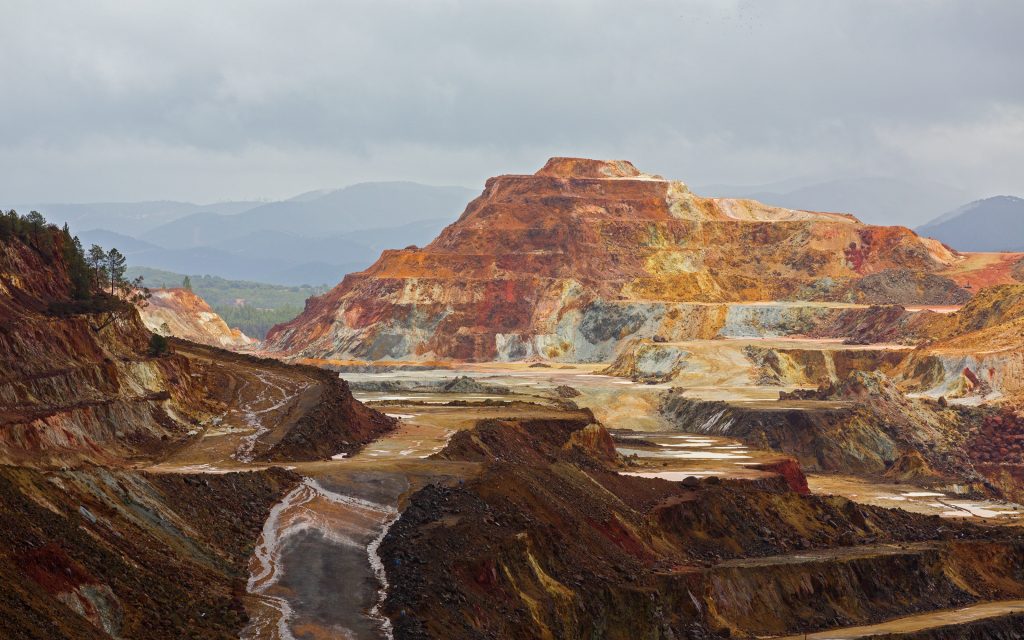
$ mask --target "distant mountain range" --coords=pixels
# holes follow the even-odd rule
[[[264,203],[256,201],[223,202],[205,205],[173,201],[148,201],[129,203],[96,203],[76,204],[54,203],[32,203],[15,206],[18,211],[37,210],[45,215],[49,221],[60,224],[66,221],[74,230],[109,229],[132,236],[140,235],[155,227],[190,214],[205,212],[229,215],[239,213]]]
[[[129,203],[33,204],[18,206],[19,210],[37,209],[56,223],[67,222],[84,243],[118,248],[129,258],[129,264],[192,274],[205,274],[285,285],[334,284],[345,274],[363,269],[373,263],[383,249],[427,243],[459,215],[477,192],[463,187],[430,186],[408,182],[372,182],[336,189],[309,191],[280,202],[237,201],[203,205],[171,201]],[[820,181],[797,179],[761,186],[711,185],[693,188],[700,195],[748,198],[786,208],[853,213],[866,223],[909,226],[963,251],[1024,250],[1024,199],[1007,196],[979,200],[927,222],[938,211],[948,210],[951,204],[970,199],[965,192],[942,185],[871,177]]]
[[[956,249],[967,251],[1024,251],[1024,199],[1013,196],[996,196],[975,201],[940,216],[916,229],[919,234],[937,239]]]
[[[341,235],[354,231],[397,227],[439,219],[453,221],[476,193],[461,187],[436,187],[407,182],[376,182],[358,184],[339,190],[302,195],[287,201],[267,203],[236,214],[197,212],[158,226],[142,234],[140,238],[168,248],[186,248],[204,246],[222,246],[253,232],[284,232],[312,238]]]
[[[311,191],[282,202],[229,202],[207,205],[176,202],[155,202],[69,205],[65,204],[39,204],[17,207],[25,210],[36,209],[57,223],[67,222],[86,247],[94,243],[108,248],[116,247],[126,255],[130,264],[183,273],[206,274],[285,285],[336,283],[344,274],[368,267],[384,249],[428,242],[447,224],[455,219],[476,193],[463,187],[430,186],[406,182],[361,183],[343,189]]]

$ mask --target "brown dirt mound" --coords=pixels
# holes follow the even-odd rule
[[[770,488],[742,481],[681,483],[615,474],[596,461],[568,460],[559,453],[572,425],[561,423],[526,429],[490,422],[453,441],[444,455],[483,462],[482,474],[455,486],[430,485],[417,492],[380,547],[389,583],[385,609],[401,639],[502,637],[507,638],[672,637],[696,640],[820,629],[970,603],[977,597],[1013,597],[1024,592],[1019,576],[1022,544],[1009,533],[892,510],[861,506],[841,498],[800,495],[781,482]],[[951,576],[967,573],[978,589],[968,593]],[[814,584],[814,605],[808,606],[806,584]],[[951,544],[936,538],[971,540]]]
[[[942,476],[931,468],[927,461],[921,453],[915,450],[910,450],[902,454],[895,460],[890,468],[886,472],[884,476],[902,481],[906,481],[934,479]]]
[[[304,412],[282,437],[258,458],[269,461],[312,460],[327,459],[341,453],[351,455],[369,443],[398,426],[398,420],[368,407],[353,397],[347,383],[332,372],[315,369],[306,372],[317,381],[320,391],[319,395],[310,400],[311,408]]]
[[[6,467],[0,469],[0,638],[65,638],[72,640],[108,638],[175,639],[187,636],[217,639],[237,638],[247,619],[243,603],[248,559],[271,507],[299,481],[297,475],[278,469],[257,472],[216,475],[152,475],[94,469],[52,473]]]
[[[578,397],[582,394],[578,390],[570,386],[566,385],[560,385],[555,388],[555,391],[560,398],[569,399]]]

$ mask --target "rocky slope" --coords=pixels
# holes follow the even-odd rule
[[[483,466],[478,477],[456,484],[432,484],[417,492],[380,547],[390,585],[385,606],[398,638],[691,638],[762,637],[846,626],[1024,594],[1023,540],[1012,530],[989,529],[857,504],[841,498],[800,495],[779,476],[776,482],[707,479],[689,484],[620,475],[602,445],[601,428],[583,421],[480,422],[451,441],[439,457],[449,460],[471,460]]]
[[[217,423],[238,399],[234,383],[266,387],[268,378],[277,375],[303,391],[273,435],[276,442],[293,429],[287,455],[313,459],[350,451],[382,430],[393,427],[394,421],[359,404],[337,376],[318,369],[286,365],[277,361],[240,356],[214,348],[182,343],[161,356],[150,353],[150,334],[135,309],[104,298],[85,302],[72,300],[71,285],[59,242],[48,252],[17,240],[0,245],[0,406],[0,462],[52,466],[89,462],[118,465],[129,459],[153,459],[188,442],[210,424]],[[173,299],[191,304],[189,312],[206,307],[197,297],[176,294]],[[310,434],[319,434],[313,443]]]
[[[68,235],[39,223],[31,238],[11,237],[0,244],[0,583],[0,638],[237,638],[246,623],[248,560],[272,508],[301,481],[300,476],[264,464],[244,469],[250,459],[312,460],[355,451],[382,432],[394,428],[396,421],[358,403],[336,374],[173,339],[168,352],[157,355],[151,348],[150,336],[135,308],[107,295],[76,296],[68,262]],[[245,473],[226,473],[207,464],[178,464],[171,458],[212,442],[228,450],[216,454]]]
[[[255,459],[273,461],[324,460],[340,454],[351,455],[383,434],[396,428],[398,421],[355,400],[346,381],[329,371],[307,366],[279,365],[293,371],[297,369],[312,382],[297,408],[299,414],[294,422],[286,421],[279,434],[270,433],[264,442],[258,443]]]
[[[1024,498],[1024,411],[1020,410],[1019,397],[996,403],[953,403],[945,398],[908,397],[892,379],[881,373],[853,370],[842,381],[826,384],[816,390],[781,391],[777,401],[724,402],[691,397],[680,387],[665,394],[659,411],[671,424],[687,432],[739,438],[749,445],[779,451],[797,458],[810,471],[857,475],[882,481],[908,482],[938,489],[955,487],[958,492],[1019,502]],[[958,376],[985,384],[967,369]]]
[[[253,340],[244,335],[240,330],[229,328],[222,318],[214,312],[204,300],[190,290],[179,288],[153,290],[147,305],[141,311],[142,320],[148,329],[165,336],[172,336],[199,343],[229,349],[236,349],[252,344]]]
[[[84,304],[72,300],[71,283],[59,243],[49,252],[16,240],[0,244],[0,463],[65,464],[77,461],[112,462],[131,456],[153,454],[172,440],[183,438],[200,422],[211,417],[216,409],[205,400],[207,393],[199,385],[194,363],[179,355],[152,357],[148,354],[150,335],[134,310],[122,310],[115,301],[99,300]]]
[[[265,472],[216,475],[152,475],[96,468],[52,472],[0,466],[0,580],[4,584],[0,598],[0,636],[13,640],[65,638],[75,640],[121,638],[235,638],[247,619],[242,599],[249,555],[272,506],[299,481],[297,475],[277,469]]]
[[[709,341],[673,343],[643,340],[632,340],[622,346],[616,358],[602,373],[624,377],[639,382],[676,382],[691,374],[697,374],[709,365],[720,364],[726,369],[731,367],[734,374],[744,378],[751,385],[764,387],[783,386],[816,386],[841,382],[852,372],[866,370],[890,373],[906,359],[909,348],[845,345],[807,341],[790,342],[762,340]]]
[[[919,456],[926,463],[914,469],[917,479],[982,485],[983,479],[973,468],[966,444],[972,430],[981,424],[983,414],[970,408],[954,407],[928,399],[908,399],[885,374],[854,371],[839,383],[813,391],[784,392],[780,401],[733,404],[689,398],[681,389],[667,395],[660,410],[671,422],[685,431],[732,436],[796,456],[806,469],[879,476],[895,468],[907,457]],[[905,474],[903,480],[916,479]]]
[[[919,237],[907,228],[867,226],[848,215],[788,210],[745,200],[698,197],[682,183],[642,173],[629,163],[553,157],[536,175],[494,177],[459,218],[426,247],[385,252],[369,270],[348,276],[328,294],[309,300],[303,315],[270,331],[267,344],[282,354],[335,359],[522,359],[536,356],[571,361],[607,361],[623,338],[659,336],[671,340],[734,334],[749,326],[758,331],[788,333],[790,325],[827,324],[838,303],[958,304],[969,298],[970,273],[962,273],[966,258],[938,242]]]
[[[806,338],[791,341],[767,340],[780,329],[748,339],[713,342],[716,357],[748,372],[750,383],[763,386],[781,385],[816,386],[842,382],[853,371],[880,371],[893,377],[906,391],[923,392],[934,397],[1022,401],[1024,387],[1024,284],[1004,284],[983,288],[966,304],[957,311],[937,313],[929,310],[911,311],[900,305],[880,305],[856,309],[840,309],[807,317],[800,323],[791,319],[785,330]],[[648,382],[678,381],[691,371],[707,365],[707,356],[694,351],[707,346],[693,341],[673,342],[657,335],[652,339],[632,339],[623,343],[605,373]],[[829,344],[828,338],[843,337],[844,345]],[[762,331],[771,327],[761,320]],[[757,334],[752,326],[748,333]]]
[[[922,318],[914,332],[917,336],[928,336],[928,343],[911,353],[901,368],[901,375],[932,396],[994,398],[999,397],[1019,403],[1024,399],[1024,284],[993,286],[982,290],[966,305],[956,313]]]

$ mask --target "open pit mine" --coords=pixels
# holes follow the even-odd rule
[[[257,344],[219,324],[199,298],[166,291],[144,308],[117,313],[75,301],[58,230],[50,243],[11,238],[0,247],[0,579],[0,638],[482,639],[487,638],[709,640],[736,638],[955,640],[1024,638],[1024,254],[962,253],[901,227],[865,226],[852,215],[788,210],[746,200],[699,197],[682,183],[643,173],[627,162],[553,157],[536,175],[494,177],[460,217],[427,246],[385,251],[377,263],[307,302],[304,312]],[[166,351],[154,352],[150,330],[171,337]]]

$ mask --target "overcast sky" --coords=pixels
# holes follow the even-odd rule
[[[1024,191],[1024,1],[897,1],[559,0],[385,0],[160,2],[0,0],[0,198],[5,202],[65,202],[176,199],[199,201],[287,197],[302,191],[369,180],[402,179],[479,188],[490,174],[533,172],[552,154],[631,159],[642,169],[693,183],[759,184],[796,177],[882,176],[943,182],[983,195]]]

